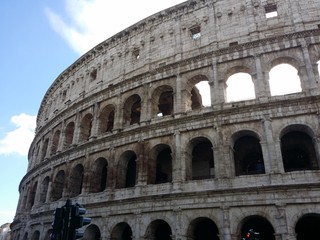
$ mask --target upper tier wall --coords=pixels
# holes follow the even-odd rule
[[[98,45],[81,57],[61,74],[53,83],[45,95],[40,107],[37,122],[37,132],[41,129],[48,121],[77,102],[104,89],[136,78],[145,79],[155,74],[159,68],[175,63],[176,64],[182,63],[188,59],[205,54],[210,54],[214,56],[235,45],[243,45],[242,49],[251,48],[250,43],[274,37],[318,28],[320,23],[317,10],[320,6],[319,0],[306,1],[292,0],[217,0],[191,0],[160,12],[149,17],[133,25]],[[266,11],[272,11],[276,7],[278,17],[266,18]],[[191,34],[201,32],[201,38],[195,40]]]

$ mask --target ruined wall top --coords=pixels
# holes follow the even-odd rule
[[[236,52],[239,45],[243,51],[251,48],[255,44],[268,44],[265,40],[288,35],[292,37],[299,32],[318,30],[320,25],[319,14],[320,2],[316,0],[302,1],[296,0],[190,0],[173,7],[166,9],[144,19],[104,41],[86,53],[60,74],[47,91],[40,106],[37,122],[37,131],[62,112],[78,102],[112,86],[119,86],[115,91],[121,93],[120,84],[133,79],[146,79],[151,76],[155,77],[163,68],[174,64],[178,66],[189,59],[206,54],[214,58],[218,55],[221,60],[225,53]],[[202,38],[196,41],[200,33]]]

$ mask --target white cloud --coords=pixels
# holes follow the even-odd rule
[[[167,8],[185,1],[186,0],[163,0],[159,1],[153,0],[134,0],[136,1],[128,0],[117,1],[103,0],[65,0],[65,6],[66,16],[61,13],[56,13],[49,8],[44,9],[47,16],[53,29],[63,38],[64,38],[73,49],[80,54],[82,54],[101,42],[148,16]]]
[[[22,156],[27,156],[30,145],[34,137],[34,132],[36,125],[36,116],[32,116],[22,113],[22,114],[11,117],[11,122],[15,125],[15,129],[9,132],[5,135],[3,139],[0,139],[0,154],[3,154],[7,155],[12,154],[18,154]]]

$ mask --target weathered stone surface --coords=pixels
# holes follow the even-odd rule
[[[11,226],[13,239],[48,239],[55,208],[63,205],[68,198],[85,206],[92,223],[86,230],[85,239],[128,239],[129,234],[134,239],[167,239],[166,233],[173,239],[208,239],[198,234],[202,226],[208,226],[221,240],[238,240],[250,226],[261,232],[261,225],[266,229],[262,239],[297,239],[296,234],[303,236],[307,223],[319,224],[320,212],[319,111],[320,95],[317,62],[320,58],[320,4],[318,0],[301,1],[295,0],[223,0],[191,0],[148,17],[100,44],[84,55],[58,76],[45,95],[38,113],[36,136],[30,148],[28,172],[20,183],[20,198],[15,219]],[[287,95],[271,96],[269,84],[269,70],[281,63],[287,63],[298,70],[302,91]],[[239,72],[250,73],[254,85],[255,99],[226,103],[226,82],[231,75]],[[211,106],[201,107],[195,84],[201,81],[208,81],[211,94]],[[266,18],[268,12],[276,12],[278,16]],[[159,225],[162,233],[158,236]]]

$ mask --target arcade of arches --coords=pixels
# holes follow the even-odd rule
[[[219,229],[216,223],[208,217],[199,217],[192,220],[186,229],[179,230],[180,233],[184,231],[185,239],[188,240],[217,240],[221,239],[222,229]],[[119,222],[108,232],[103,232],[97,225],[93,224],[89,225],[85,230],[83,239],[88,240],[115,239],[113,240],[126,240],[137,239],[135,235],[135,230],[137,226],[131,226],[125,222]],[[266,218],[258,215],[245,217],[239,224],[237,233],[235,233],[233,239],[239,239],[244,238],[251,228],[255,232],[259,233],[261,240],[274,240],[278,239],[273,226]],[[315,236],[319,236],[320,232],[319,226],[320,224],[320,214],[306,214],[299,219],[294,227],[297,240],[313,239]],[[168,240],[177,239],[174,227],[164,220],[158,219],[151,222],[147,227],[140,239],[155,240]],[[40,232],[35,230],[30,239],[33,240],[40,240]],[[50,236],[51,230],[48,230],[44,239],[46,239]],[[26,240],[29,239],[27,233],[23,236],[22,240]]]

